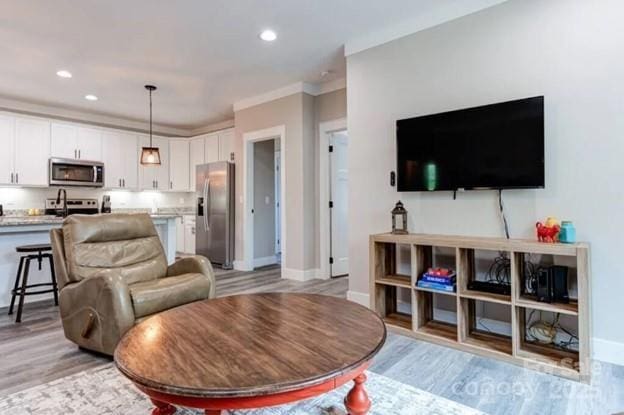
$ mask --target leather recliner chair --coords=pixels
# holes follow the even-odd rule
[[[133,325],[152,315],[177,306],[196,301],[215,297],[215,280],[212,266],[206,258],[198,256],[184,258],[169,266],[161,243],[150,216],[146,214],[108,214],[104,215],[72,215],[65,220],[61,229],[51,229],[51,240],[56,274],[60,291],[59,302],[63,328],[66,337],[83,348],[111,355],[121,338]]]

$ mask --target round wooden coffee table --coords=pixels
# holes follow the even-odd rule
[[[222,410],[249,409],[285,404],[323,394],[353,380],[355,384],[345,398],[345,406],[350,415],[367,415],[371,404],[363,385],[366,379],[364,372],[386,340],[386,329],[382,320],[370,310],[347,300],[314,294],[271,293],[267,294],[238,295],[193,303],[166,311],[141,322],[126,333],[115,351],[115,362],[120,371],[151,399],[155,407],[151,415],[173,414],[176,410],[174,405],[204,409],[207,415],[220,414]]]

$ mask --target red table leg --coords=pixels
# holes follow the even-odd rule
[[[371,406],[371,402],[363,385],[366,380],[366,375],[362,373],[354,379],[354,385],[347,395],[344,401],[345,406],[349,415],[367,415]]]
[[[155,407],[152,411],[152,415],[171,415],[175,413],[177,409],[173,406],[167,403],[158,401],[153,399],[151,399],[151,400]]]

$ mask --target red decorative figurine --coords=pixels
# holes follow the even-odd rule
[[[536,223],[537,237],[539,242],[553,243],[558,242],[559,238],[560,227],[559,223],[556,219],[552,217],[548,217],[545,224],[538,222]]]

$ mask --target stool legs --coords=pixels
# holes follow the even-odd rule
[[[17,289],[18,289],[21,277],[22,271],[23,266],[25,258],[22,256],[19,263],[18,269],[15,280],[14,287],[12,294],[9,311],[8,315],[12,315],[16,296],[17,296]]]
[[[53,292],[55,304],[57,306],[59,305],[58,300],[58,295],[57,282],[55,272],[54,264],[52,255],[48,254],[48,256],[50,267],[51,276],[53,288]]]
[[[26,290],[28,283],[28,278],[31,258],[29,256],[26,260],[24,272],[22,279],[22,283],[20,291],[20,296],[17,313],[16,319],[16,323],[20,323],[21,319]]]

